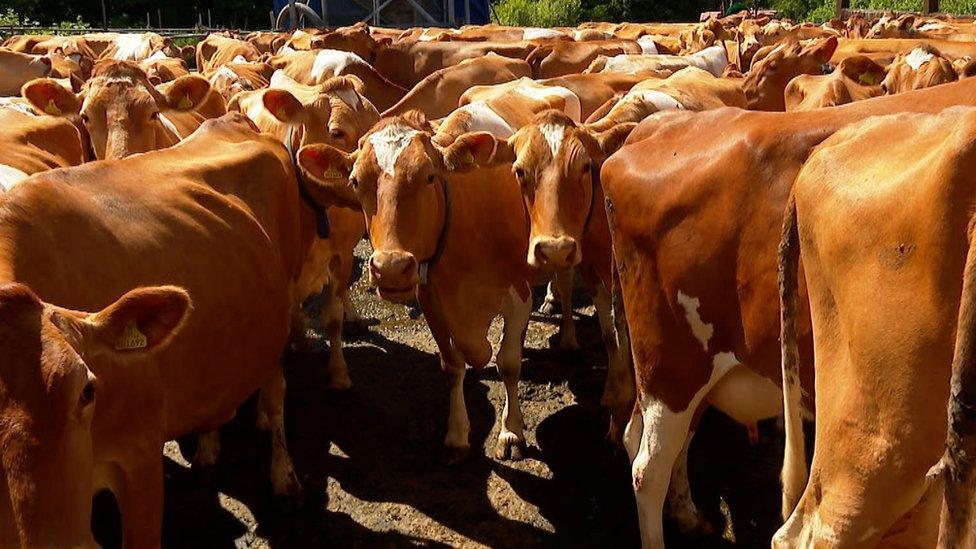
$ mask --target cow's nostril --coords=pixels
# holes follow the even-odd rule
[[[402,275],[406,275],[410,273],[410,272],[413,268],[413,264],[414,262],[409,260],[405,260],[401,269],[401,273]]]
[[[544,250],[544,246],[540,243],[535,243],[535,252],[536,260],[541,263],[545,263],[548,261],[548,257]]]

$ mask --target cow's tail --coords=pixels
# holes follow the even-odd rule
[[[969,247],[966,261],[956,334],[948,409],[948,430],[946,451],[942,461],[942,469],[945,481],[944,504],[940,529],[940,547],[971,547],[976,545],[976,534],[973,530],[973,516],[976,499],[976,234],[974,230],[974,220],[969,227]]]
[[[783,468],[781,479],[783,487],[782,514],[785,520],[792,513],[806,485],[807,473],[805,458],[805,445],[801,414],[802,394],[799,378],[799,359],[796,324],[798,293],[798,281],[799,243],[795,199],[791,194],[786,210],[779,249],[779,284],[781,324],[782,378],[784,405],[784,420],[786,439]]]

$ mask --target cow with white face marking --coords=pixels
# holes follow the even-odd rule
[[[49,115],[81,120],[97,159],[120,158],[133,154],[172,146],[187,137],[208,118],[214,118],[226,113],[223,97],[212,90],[208,81],[199,75],[187,75],[155,88],[150,82],[146,74],[136,63],[125,61],[103,61],[97,65],[92,77],[77,96],[51,80],[36,80],[24,86],[23,95],[41,112]]]
[[[341,50],[323,49],[325,50],[296,51],[271,57],[267,62],[274,68],[282,71],[291,78],[303,84],[312,85],[320,84],[333,77],[347,75],[354,75],[364,83],[364,94],[381,112],[391,107],[403,98],[408,90],[388,80],[378,72],[364,59],[355,53]]]
[[[958,74],[951,61],[932,45],[922,44],[909,52],[901,54],[889,65],[887,74],[880,85],[886,94],[895,94],[911,90],[929,87],[958,80]]]
[[[440,351],[441,364],[450,384],[450,412],[445,442],[452,462],[469,454],[469,423],[462,390],[466,364],[482,368],[492,359],[492,347],[487,338],[490,322],[500,313],[505,320],[504,333],[496,361],[507,394],[495,456],[519,458],[525,445],[524,428],[518,394],[522,347],[531,307],[530,270],[525,261],[528,229],[523,216],[510,214],[521,208],[521,195],[509,164],[491,160],[497,140],[488,133],[466,133],[445,146],[439,145],[430,125],[419,113],[384,119],[360,141],[361,147],[352,155],[324,145],[306,146],[299,153],[298,162],[304,176],[334,188],[333,200],[363,209],[374,251],[369,261],[368,276],[382,298],[399,303],[417,298]]]
[[[359,140],[379,119],[378,111],[362,94],[362,83],[354,76],[334,77],[317,86],[305,86],[292,80],[279,71],[272,76],[270,88],[238,93],[229,103],[228,110],[244,112],[263,132],[279,139],[293,154],[306,145],[325,144],[346,152],[354,151]],[[353,249],[365,232],[365,224],[361,211],[340,207],[330,207],[319,215],[327,215],[328,231],[320,233],[310,252],[316,269],[305,269],[297,291],[302,298],[328,290],[329,298],[323,309],[323,323],[330,339],[330,356],[328,367],[330,378],[329,387],[333,389],[348,389],[352,384],[342,350],[342,333],[344,309],[355,315],[348,293],[348,285],[353,267]],[[295,329],[304,334],[304,318],[295,318]]]

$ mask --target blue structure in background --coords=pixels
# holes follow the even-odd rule
[[[352,0],[310,0],[307,5],[318,14],[322,14],[321,5],[322,1],[327,1],[329,26],[339,26],[350,25],[362,20],[370,15],[370,11]],[[469,4],[469,15],[471,24],[486,24],[490,22],[489,0],[450,0],[454,2],[456,21],[458,26],[465,24],[465,2]],[[288,6],[288,0],[273,0],[273,7],[276,15]],[[430,14],[436,18],[439,14],[446,20],[447,14],[432,13]],[[305,3],[305,0],[296,0],[296,3]],[[368,5],[372,0],[363,3]]]

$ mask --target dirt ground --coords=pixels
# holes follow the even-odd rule
[[[222,453],[214,476],[206,482],[192,472],[183,456],[192,456],[193,440],[166,445],[164,543],[165,547],[304,547],[344,546],[638,547],[637,515],[630,486],[627,454],[606,442],[607,418],[599,403],[607,365],[593,308],[583,293],[575,297],[580,352],[564,353],[554,349],[555,319],[534,312],[529,328],[519,391],[526,422],[529,451],[525,460],[504,463],[491,458],[504,391],[493,364],[466,377],[465,395],[471,420],[472,458],[461,466],[444,466],[440,450],[447,419],[447,393],[433,342],[422,316],[413,319],[407,307],[381,302],[360,279],[354,287],[355,304],[374,325],[347,340],[346,356],[355,388],[344,394],[328,392],[324,367],[329,345],[316,329],[313,353],[289,357],[286,422],[290,449],[306,494],[303,508],[286,514],[274,505],[268,480],[269,446],[266,437],[253,428],[253,403],[244,406],[233,422],[222,429]],[[774,422],[760,425],[760,444],[750,445],[746,431],[716,412],[705,416],[691,447],[689,470],[695,499],[715,526],[716,536],[692,539],[669,533],[669,547],[767,547],[778,522],[779,493],[778,472],[782,457],[782,435]],[[95,530],[105,547],[118,545],[117,524],[110,502],[96,501]],[[356,251],[361,258],[369,255],[365,241]],[[497,341],[501,328],[496,322],[491,339]]]

